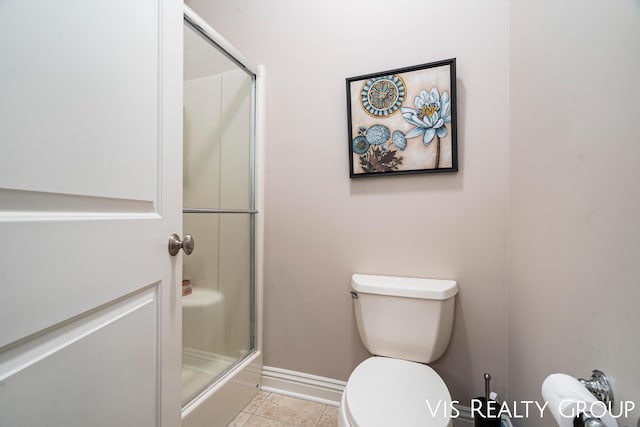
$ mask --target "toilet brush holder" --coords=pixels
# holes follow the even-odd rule
[[[484,397],[477,397],[472,400],[480,403],[480,408],[474,412],[474,427],[501,427],[501,417],[499,416],[500,406],[498,402],[494,400],[488,400]],[[474,407],[478,406],[476,402]]]

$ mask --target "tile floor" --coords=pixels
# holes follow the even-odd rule
[[[227,427],[329,427],[337,427],[338,408],[322,404],[261,391],[257,395]]]

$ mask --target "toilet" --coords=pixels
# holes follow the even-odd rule
[[[454,300],[458,290],[456,281],[451,280],[429,279],[353,274],[351,284],[357,327],[363,344],[373,356],[360,363],[350,375],[341,398],[338,427],[412,427],[445,427],[451,425],[451,398],[448,388],[440,376],[427,364],[439,358],[447,348],[452,330],[454,310]]]

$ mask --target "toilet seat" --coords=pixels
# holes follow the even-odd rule
[[[427,427],[444,427],[449,425],[451,413],[451,396],[445,384],[438,374],[429,366],[413,362],[383,357],[372,357],[359,364],[349,378],[343,396],[344,413],[350,425],[364,427],[414,426]]]

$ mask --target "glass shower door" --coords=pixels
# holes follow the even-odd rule
[[[182,399],[183,406],[202,393],[255,349],[254,282],[255,240],[254,163],[255,76],[242,67],[198,29],[185,23],[184,33],[185,53],[184,84],[184,161],[183,184],[184,198],[183,233],[193,235],[197,246],[191,255],[183,258],[183,344]]]

